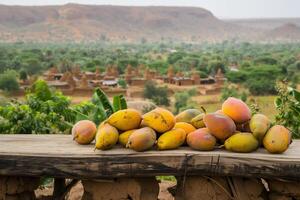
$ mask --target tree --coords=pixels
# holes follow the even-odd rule
[[[228,84],[222,89],[221,94],[221,101],[225,101],[227,98],[232,97],[238,98],[244,101],[244,103],[247,99],[247,94],[246,92],[242,92],[240,93],[237,88],[232,85],[228,85]]]
[[[168,106],[170,105],[170,101],[168,97],[168,88],[166,87],[157,87],[154,82],[150,81],[148,81],[145,85],[144,94],[144,98],[151,99],[155,104],[160,105]]]
[[[0,89],[1,89],[8,92],[18,91],[19,89],[19,84],[17,80],[17,75],[16,71],[12,70],[7,70],[2,74],[0,74]]]
[[[125,80],[124,79],[120,79],[118,80],[118,84],[119,86],[120,84],[121,88],[126,89],[127,88],[127,84]]]
[[[216,74],[218,70],[218,69],[222,69],[220,70],[224,73],[226,72],[224,63],[221,63],[223,62],[216,60],[212,60],[214,61],[209,62],[209,67],[208,65],[209,69],[208,68],[209,72],[209,73],[214,74]]]
[[[191,99],[191,97],[196,95],[197,93],[198,92],[194,89],[192,89],[187,91],[181,92],[179,92],[175,93],[175,105],[174,103],[175,109],[175,113],[179,113],[181,110],[185,109],[194,108],[195,102],[194,103]]]
[[[21,80],[26,81],[28,77],[27,74],[26,70],[22,69],[21,69],[19,73],[19,77]]]
[[[25,61],[26,63],[26,69],[29,75],[31,75],[39,73],[43,68],[39,60],[32,58],[29,59]]]

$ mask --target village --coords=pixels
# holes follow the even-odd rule
[[[127,66],[124,74],[118,74],[117,66],[113,65],[114,66],[107,66],[105,72],[101,72],[98,67],[95,72],[83,71],[78,67],[74,67],[70,70],[63,73],[59,72],[58,67],[52,67],[40,77],[47,82],[50,87],[60,90],[63,94],[71,96],[90,96],[97,87],[101,88],[109,96],[113,96],[117,94],[122,94],[128,97],[137,98],[143,98],[144,86],[148,80],[161,86],[167,86],[170,95],[178,92],[183,91],[189,88],[196,88],[199,95],[216,94],[220,92],[226,80],[220,68],[214,76],[210,76],[207,78],[201,78],[197,70],[193,69],[188,77],[182,71],[175,72],[174,68],[170,65],[165,75],[161,75],[156,71],[148,68],[143,65],[139,65],[138,67]],[[35,81],[30,79],[26,81],[20,81],[21,86],[18,95],[23,95],[28,87]],[[125,80],[126,85],[122,87],[119,83],[119,80]]]

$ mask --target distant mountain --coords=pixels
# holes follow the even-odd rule
[[[262,39],[265,30],[244,26],[234,22],[228,21],[223,21],[217,18],[209,11],[201,8],[189,7],[140,7],[91,5],[69,4],[61,6],[12,6],[0,5],[0,41],[9,42],[16,42],[20,41],[29,42],[86,42],[103,40],[117,42],[140,42],[153,41],[172,40],[178,42],[218,42],[230,39],[253,40]]]
[[[265,30],[269,30],[274,29],[278,27],[282,26],[286,24],[294,24],[298,26],[300,26],[300,18],[268,18],[266,19],[262,18],[259,18],[255,19],[234,19],[224,20],[227,22],[235,24],[240,26],[257,29]]]
[[[275,41],[273,40],[282,41],[300,41],[300,26],[298,26],[294,24],[288,23],[289,24],[285,24],[279,27],[278,27],[266,32],[265,35],[266,39],[268,36],[269,40]]]

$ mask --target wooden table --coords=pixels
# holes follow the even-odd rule
[[[79,145],[75,143],[69,135],[0,135],[0,175],[17,176],[45,176],[84,179],[98,179],[117,177],[148,177],[160,175],[174,175],[178,176],[191,175],[230,176],[257,177],[274,177],[298,180],[300,179],[300,140],[295,140],[284,154],[269,154],[263,149],[259,149],[255,152],[251,153],[234,153],[219,149],[214,151],[205,152],[191,150],[189,147],[183,147],[177,150],[161,151],[154,150],[143,152],[137,152],[117,146],[111,150],[103,151],[98,150],[94,151],[94,145]]]

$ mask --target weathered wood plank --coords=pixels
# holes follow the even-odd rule
[[[72,141],[71,136],[61,135],[0,135],[0,175],[47,176],[83,179],[96,179],[118,177],[144,177],[158,175],[175,175],[179,176],[184,175],[236,176],[253,177],[273,177],[295,179],[300,179],[300,140],[296,140],[284,154],[269,154],[264,149],[260,149],[255,152],[245,154],[228,152],[223,150],[218,150],[207,152],[201,152],[192,150],[188,147],[184,147],[177,150],[167,151],[156,151],[156,150],[139,153],[128,149],[117,147],[111,150],[105,151],[93,151],[93,145],[78,145]]]

